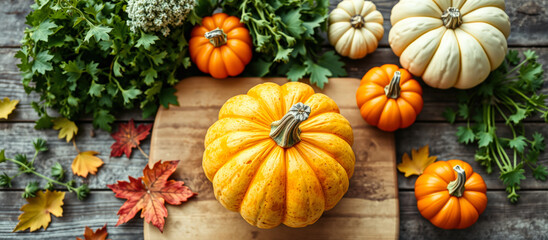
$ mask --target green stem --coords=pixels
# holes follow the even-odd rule
[[[76,188],[73,187],[67,184],[50,178],[37,172],[33,169],[20,162],[13,159],[6,158],[8,160],[21,166],[22,167],[24,167],[27,171],[32,173],[46,180],[62,186],[64,186],[70,191],[76,191]]]

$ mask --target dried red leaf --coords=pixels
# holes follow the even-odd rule
[[[85,240],[111,240],[106,238],[108,235],[107,229],[107,225],[106,224],[101,228],[97,229],[95,232],[87,226],[85,227],[85,231],[84,236]],[[77,237],[76,239],[78,240],[82,240],[81,238]]]
[[[152,129],[152,124],[141,124],[136,129],[132,118],[127,124],[119,123],[118,131],[110,135],[117,141],[111,146],[111,157],[117,157],[121,156],[125,153],[128,158],[130,157],[132,150],[140,145],[140,141],[145,139],[150,133],[151,127]]]
[[[144,217],[145,221],[154,225],[162,232],[168,212],[164,205],[164,201],[175,206],[187,201],[187,199],[197,194],[186,187],[182,181],[168,180],[169,176],[175,171],[179,161],[167,161],[163,162],[159,161],[150,169],[147,164],[143,171],[143,177],[135,178],[129,176],[129,182],[119,180],[117,184],[107,185],[116,195],[115,196],[119,198],[123,198],[127,200],[118,211],[119,219],[116,226],[129,221],[141,210],[141,218]]]

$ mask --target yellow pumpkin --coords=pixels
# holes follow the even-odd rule
[[[219,113],[219,120],[208,129],[205,139],[205,150],[202,164],[206,176],[213,184],[215,196],[224,207],[230,210],[239,212],[247,222],[260,228],[272,228],[282,223],[290,227],[304,227],[317,221],[325,210],[333,208],[347,191],[349,186],[349,180],[354,170],[355,155],[351,147],[353,140],[352,128],[347,120],[341,115],[335,102],[324,94],[316,93],[308,84],[291,82],[280,86],[274,83],[260,84],[249,90],[247,94],[233,97],[224,104]]]

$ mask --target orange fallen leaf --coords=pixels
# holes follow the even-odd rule
[[[97,229],[94,233],[92,229],[87,226],[85,228],[84,239],[82,239],[78,237],[75,239],[80,240],[111,240],[106,238],[108,235],[107,229],[107,225],[105,224],[103,227],[98,229]]]
[[[63,212],[62,206],[63,204],[63,200],[65,196],[65,192],[55,191],[51,191],[48,190],[44,191],[39,191],[36,193],[36,197],[26,199],[28,204],[23,205],[20,210],[24,212],[18,217],[19,222],[13,231],[23,231],[30,228],[30,232],[40,229],[42,227],[46,229],[51,221],[51,217],[50,213],[57,217],[61,217]]]
[[[9,114],[11,114],[14,109],[19,102],[19,100],[10,100],[10,99],[6,97],[2,100],[0,100],[0,119],[5,118],[3,119],[7,119]]]
[[[97,171],[98,167],[102,166],[103,165],[103,161],[99,158],[94,155],[100,154],[98,152],[94,151],[87,151],[85,152],[80,152],[74,159],[71,167],[74,174],[81,176],[85,178],[87,177],[88,173],[95,175]]]
[[[133,148],[139,147],[140,141],[145,139],[150,133],[151,127],[152,129],[152,124],[141,124],[136,129],[133,119],[131,119],[128,124],[120,124],[117,132],[110,135],[117,141],[111,145],[111,157],[119,157],[125,154],[129,158],[131,154]]]
[[[437,156],[429,156],[429,146],[427,145],[418,150],[412,149],[412,159],[410,159],[409,155],[405,152],[402,158],[402,163],[398,164],[397,167],[399,171],[405,174],[405,177],[408,177],[412,175],[421,175],[426,167],[436,161]]]
[[[167,180],[170,175],[175,171],[179,161],[167,161],[163,162],[159,161],[150,169],[147,163],[143,171],[143,176],[136,179],[130,176],[129,177],[130,182],[123,181],[119,181],[115,184],[107,185],[116,195],[117,198],[123,198],[127,200],[118,211],[119,219],[116,225],[117,226],[130,220],[141,210],[141,218],[144,218],[147,223],[151,223],[155,226],[162,232],[168,213],[164,203],[175,205],[179,205],[187,200],[196,194],[186,187],[183,181]]]

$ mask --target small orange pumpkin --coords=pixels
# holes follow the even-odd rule
[[[190,56],[192,60],[202,72],[211,74],[215,78],[225,78],[228,76],[236,76],[243,72],[244,68],[250,61],[252,57],[252,41],[249,32],[243,23],[241,23],[239,18],[222,13],[217,13],[212,16],[204,17],[200,26],[195,26],[192,31],[189,43]]]
[[[487,204],[486,187],[484,180],[479,174],[474,172],[471,166],[466,162],[459,160],[450,160],[448,161],[439,161],[429,165],[415,183],[415,194],[417,201],[417,206],[422,216],[429,220],[435,226],[445,229],[463,229],[468,227],[475,223],[478,219],[480,214],[485,210]]]
[[[371,69],[363,76],[356,94],[357,105],[364,120],[384,131],[394,131],[400,128],[405,128],[411,125],[416,120],[416,116],[421,112],[423,106],[422,89],[420,85],[416,80],[412,79],[412,75],[406,70],[392,64],[386,64],[379,67],[375,67]]]

